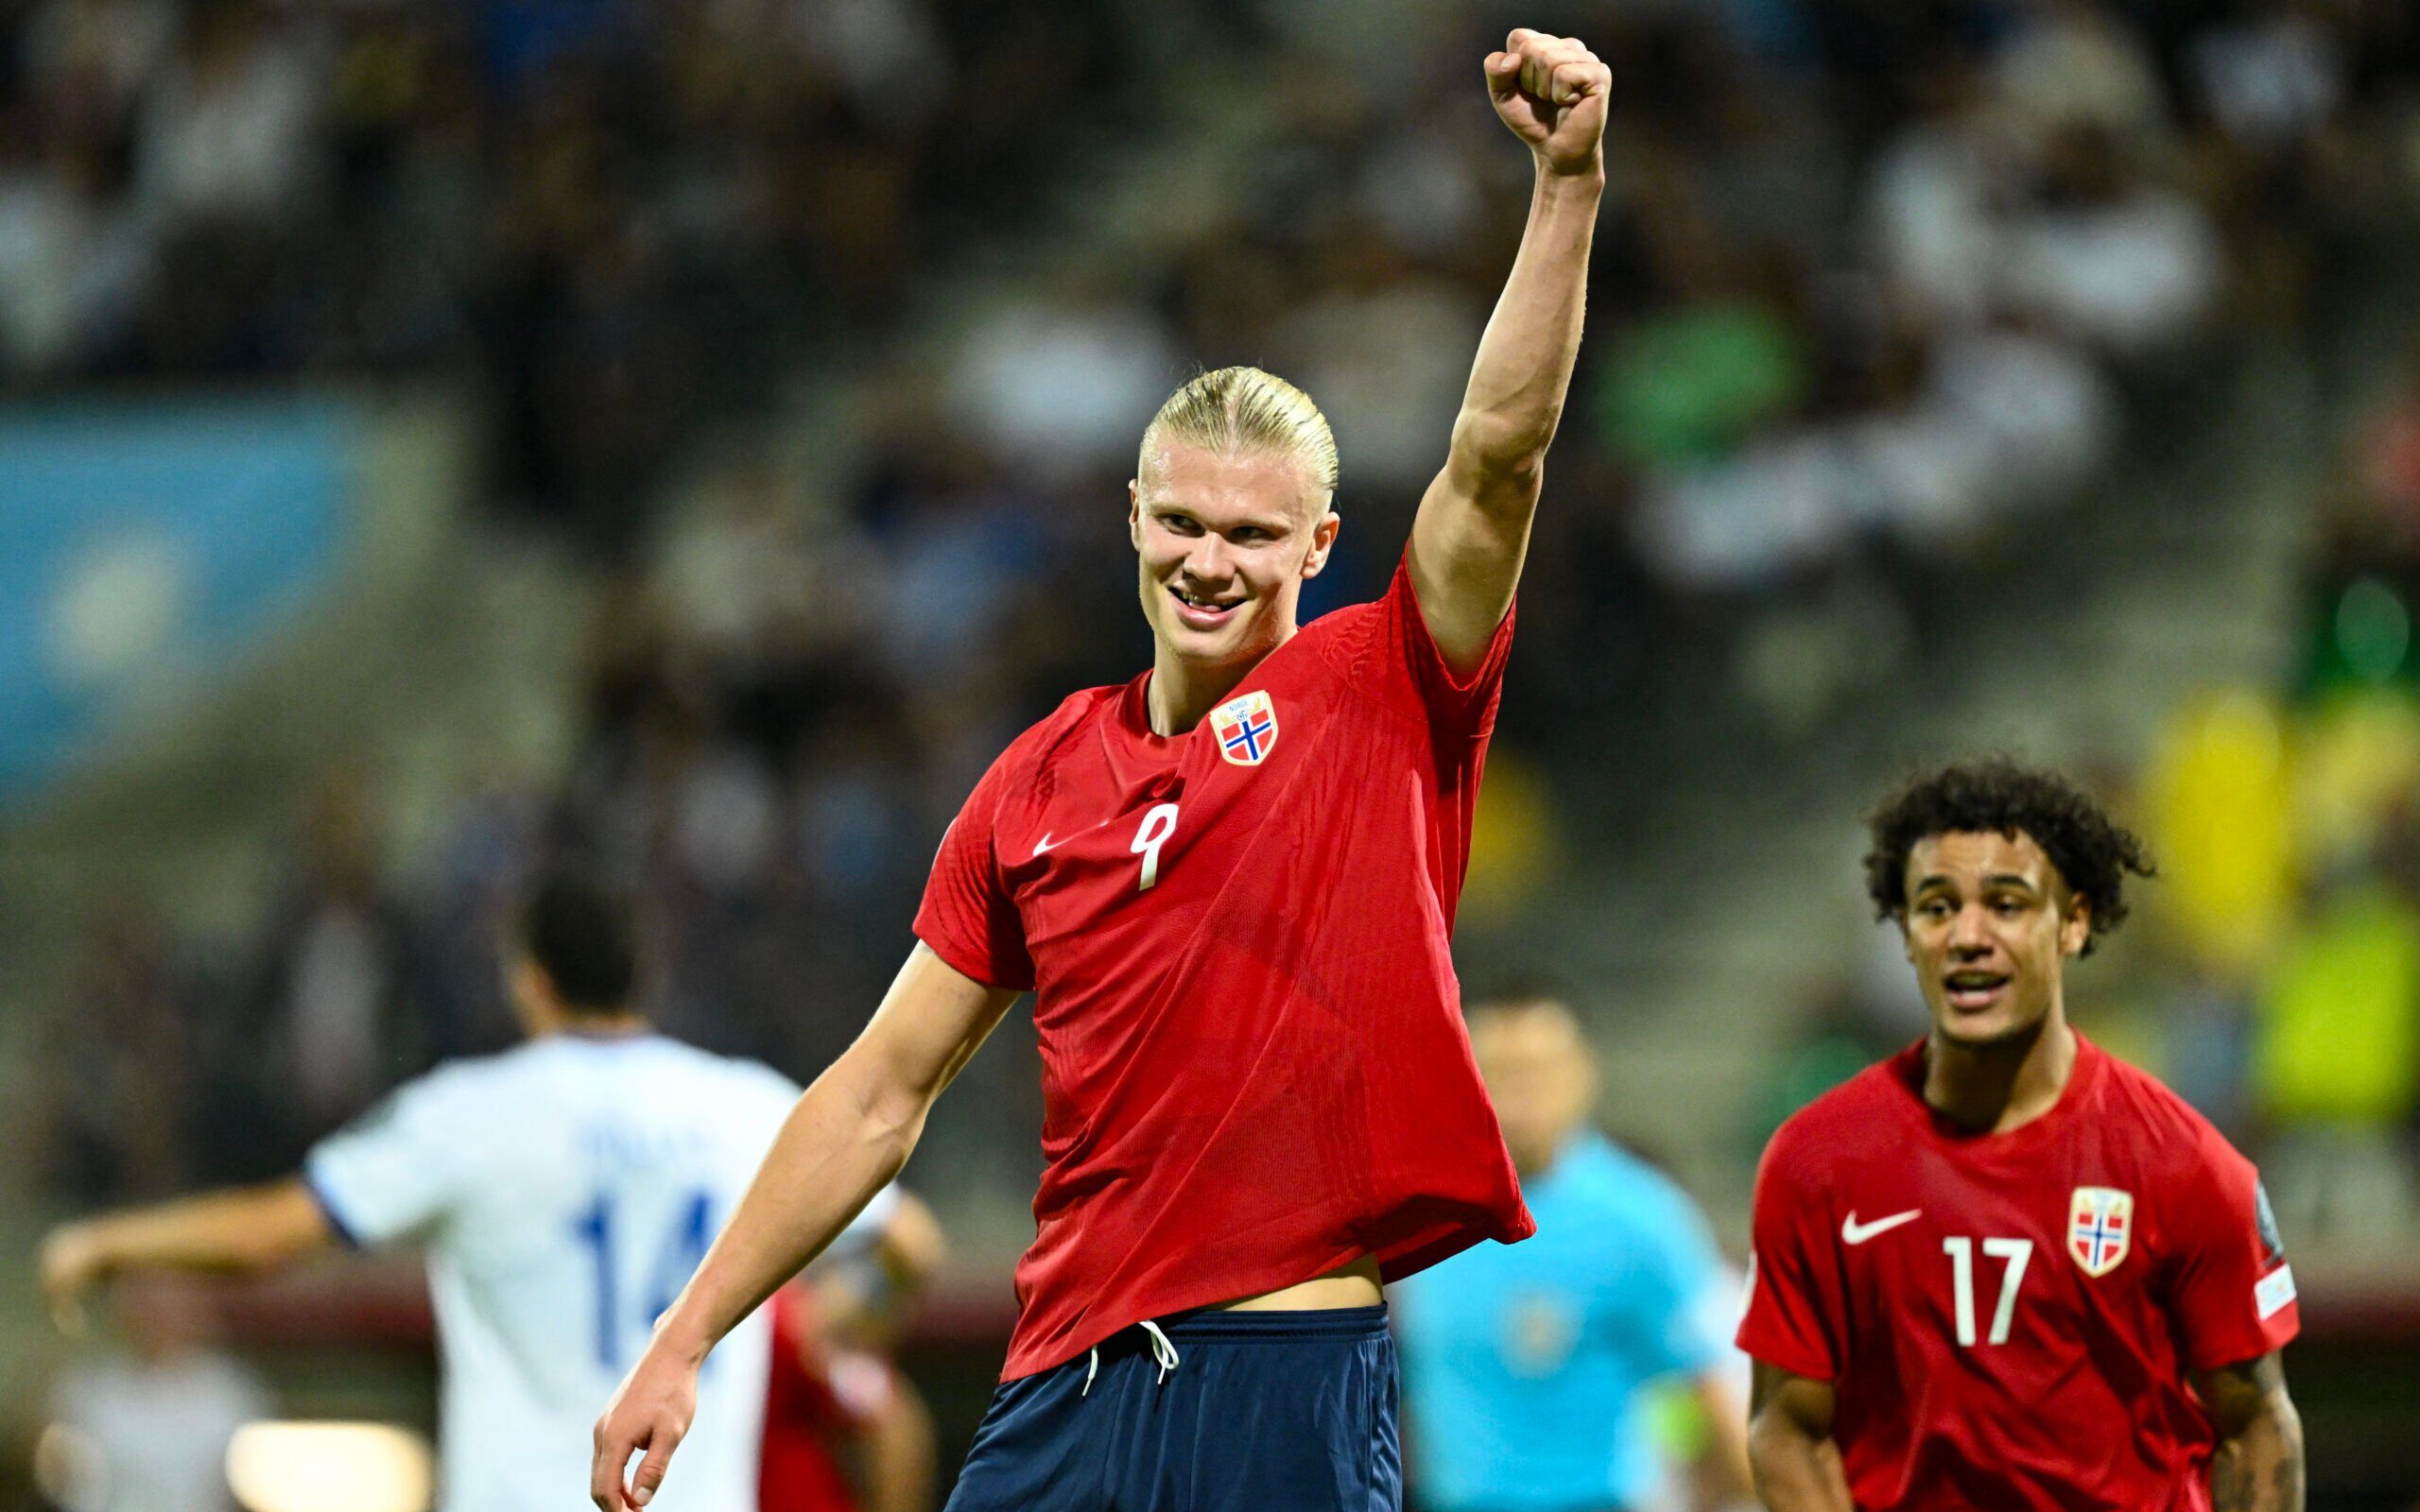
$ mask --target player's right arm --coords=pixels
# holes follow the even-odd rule
[[[266,1270],[335,1243],[337,1237],[322,1207],[299,1177],[264,1186],[204,1194],[149,1207],[126,1210],[59,1227],[44,1238],[40,1254],[41,1280],[54,1317],[65,1331],[80,1327],[80,1299],[89,1290],[126,1269],[153,1268],[245,1273]]]
[[[1758,1497],[1771,1512],[1855,1512],[1839,1452],[1829,1435],[1837,1399],[1832,1383],[1799,1376],[1759,1360],[1754,1366],[1748,1440],[1749,1457]]]
[[[1825,1142],[1804,1110],[1778,1129],[1759,1163],[1752,1207],[1753,1247],[1748,1302],[1736,1343],[1754,1359],[1747,1452],[1756,1492],[1772,1512],[1851,1512],[1852,1503],[1839,1447],[1832,1437],[1847,1303],[1837,1283],[1836,1269],[1822,1263],[1832,1246],[1832,1212],[1825,1196]]]
[[[786,1120],[744,1197],[596,1426],[591,1498],[605,1512],[647,1505],[664,1478],[666,1464],[694,1417],[698,1369],[714,1344],[812,1259],[906,1163],[932,1105],[1020,994],[977,982],[919,943],[857,1040],[804,1093]],[[623,1475],[632,1453],[646,1454],[626,1487]]]

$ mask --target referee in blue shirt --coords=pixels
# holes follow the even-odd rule
[[[1592,1054],[1570,1011],[1553,999],[1531,997],[1484,1005],[1468,1015],[1473,1043],[1539,1232],[1517,1246],[1480,1245],[1402,1282],[1392,1292],[1405,1381],[1405,1435],[1415,1501],[1429,1512],[1642,1512],[1652,1503],[1668,1505],[1646,1387],[1667,1378],[1686,1382],[1705,1418],[1703,1452],[1690,1479],[1704,1505],[1753,1505],[1740,1400],[1721,1373],[1737,1300],[1702,1214],[1673,1182],[1589,1126],[1597,1082]]]

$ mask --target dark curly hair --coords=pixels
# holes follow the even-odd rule
[[[1924,839],[1950,833],[2025,834],[2041,848],[2068,888],[2090,902],[2090,932],[2083,952],[2127,919],[2122,884],[2127,873],[2148,878],[2156,871],[2140,838],[2113,820],[2096,801],[2058,775],[1997,757],[1945,766],[1909,780],[1867,816],[1872,847],[1863,859],[1868,892],[1879,919],[1899,919],[1907,906],[1906,869],[1913,845]]]

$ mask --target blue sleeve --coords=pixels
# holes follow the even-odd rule
[[[1642,1332],[1649,1376],[1701,1372],[1718,1362],[1726,1349],[1735,1318],[1732,1296],[1719,1252],[1703,1214],[1678,1188],[1665,1185],[1652,1208],[1641,1251],[1643,1291],[1650,1304]]]

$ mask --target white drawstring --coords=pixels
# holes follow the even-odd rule
[[[1168,1373],[1178,1367],[1181,1358],[1173,1343],[1155,1322],[1145,1320],[1138,1325],[1148,1333],[1151,1350],[1158,1366],[1158,1375],[1154,1384],[1163,1384]],[[1098,1348],[1095,1347],[1091,1351],[1085,1382],[1079,1397],[1086,1397],[1097,1376],[1099,1360]]]
[[[1153,1356],[1160,1368],[1155,1384],[1164,1383],[1167,1374],[1180,1365],[1180,1357],[1173,1344],[1156,1323],[1145,1319],[1140,1325],[1150,1336]]]

